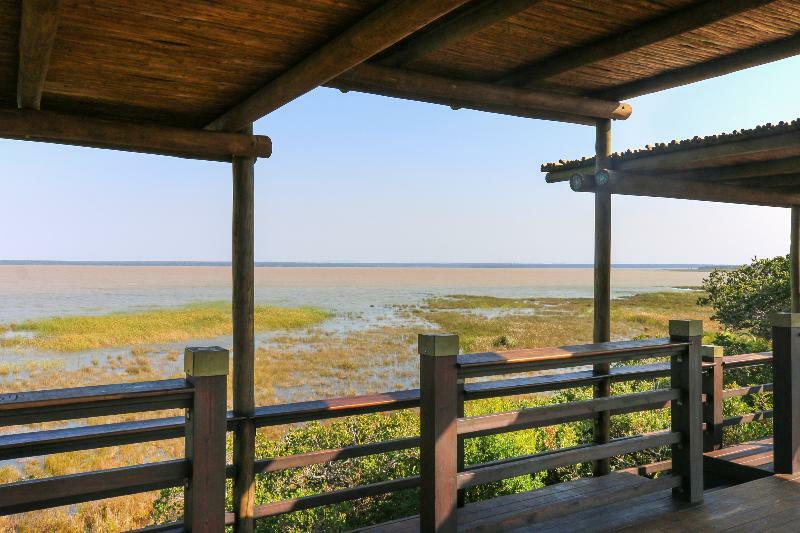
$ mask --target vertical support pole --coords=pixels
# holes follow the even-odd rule
[[[233,324],[233,409],[236,416],[245,417],[237,426],[234,436],[233,460],[234,464],[233,509],[236,517],[235,530],[240,533],[250,533],[254,532],[255,482],[254,468],[255,456],[255,427],[251,417],[255,410],[254,387],[254,178],[255,158],[234,157],[233,162],[232,268],[233,288],[232,318]],[[252,125],[247,132],[252,134]]]
[[[778,313],[772,317],[773,353],[773,385],[774,437],[773,441],[774,451],[774,470],[776,474],[793,474],[800,471],[800,313]]]
[[[790,251],[790,276],[791,298],[791,313],[800,313],[800,206],[792,206],[791,211]]]
[[[669,325],[670,339],[674,342],[689,342],[689,347],[685,352],[671,357],[671,386],[680,390],[680,398],[671,403],[671,428],[673,432],[680,432],[682,436],[681,442],[672,446],[672,472],[681,476],[681,486],[674,489],[674,495],[691,503],[697,503],[703,500],[703,462],[701,356],[702,320],[670,320]]]
[[[187,379],[194,387],[192,405],[186,412],[185,456],[191,463],[191,475],[184,494],[184,526],[187,531],[198,532],[220,532],[224,530],[226,488],[225,484],[226,470],[226,400],[229,351],[219,347],[187,347],[185,351],[184,364]]]
[[[706,426],[703,436],[703,452],[722,449],[723,439],[723,346],[705,345],[701,347],[702,362],[714,364],[703,372],[702,392],[706,397],[706,401],[703,405],[703,420]]]
[[[420,503],[420,531],[433,532],[455,532],[457,525],[457,500],[458,440],[457,436],[458,396],[457,358],[459,347],[458,335],[419,335],[418,340],[420,359],[420,390],[421,400],[420,409],[421,431],[420,462],[421,480]]]
[[[464,384],[463,377],[457,380],[457,416],[462,419],[465,415]],[[461,436],[457,436],[457,472],[463,472],[465,465],[465,439]],[[457,506],[460,508],[465,505],[465,490],[459,489],[457,495]]]
[[[610,279],[611,257],[611,194],[603,187],[597,187],[595,194],[594,290],[593,342],[597,343],[610,341]],[[611,142],[611,120],[601,119],[596,122],[596,151],[595,172],[610,168]],[[610,411],[605,411],[597,414],[594,420],[593,435],[595,444],[604,444],[610,441]],[[611,386],[610,379],[604,379],[595,384],[593,394],[596,399],[611,396]],[[609,458],[593,462],[593,472],[595,476],[608,474],[610,470]],[[607,375],[611,366],[607,363],[593,365],[594,374]]]

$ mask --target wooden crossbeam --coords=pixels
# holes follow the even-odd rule
[[[506,106],[541,111],[561,113],[582,117],[625,119],[631,114],[632,110],[629,104],[538,90],[505,87],[492,84],[454,79],[428,74],[370,64],[363,64],[339,76],[332,85],[341,88],[370,92],[382,93],[403,92],[423,98],[455,99],[478,106],[483,105]]]
[[[688,32],[715,22],[767,4],[775,0],[729,0],[723,1],[710,0],[705,2],[685,8],[643,24],[638,25],[630,30],[612,35],[564,52],[556,54],[521,68],[499,80],[501,84],[520,86],[529,86],[546,79],[568,71],[644,47],[651,44]],[[626,93],[625,98],[631,97]]]
[[[791,207],[796,204],[800,204],[800,193],[793,193],[714,183],[709,183],[685,180],[666,179],[648,175],[639,175],[608,170],[604,170],[594,175],[584,175],[576,174],[570,182],[571,188],[577,192],[594,192],[601,189],[614,194],[717,202],[726,203],[779,207]]]
[[[672,151],[657,152],[636,158],[614,162],[615,168],[620,171],[640,173],[657,173],[672,177],[685,176],[691,178],[695,169],[684,167],[707,167],[707,172],[714,173],[713,167],[723,167],[731,165],[725,160],[749,156],[757,156],[762,159],[793,159],[800,156],[800,131],[795,130],[773,135],[757,136],[729,142],[696,146]],[[546,181],[550,183],[569,180],[576,173],[590,174],[594,172],[590,160],[586,165],[576,168],[552,171],[546,174]],[[696,172],[706,172],[698,168]]]
[[[635,81],[593,93],[594,96],[602,98],[631,98],[672,88],[720,76],[787,58],[800,54],[800,33],[790,37],[776,40],[768,44],[757,46],[723,57],[688,67],[666,71],[662,74],[641,80]]]
[[[571,123],[583,125],[594,125],[596,119],[571,114],[517,107],[510,105],[494,105],[472,101],[466,101],[451,97],[422,96],[417,94],[388,87],[377,88],[355,83],[351,84],[338,78],[326,84],[325,86],[338,89],[344,92],[353,91],[359,92],[447,106],[455,110],[462,109],[468,109],[525,118]]]
[[[752,178],[765,176],[775,176],[785,174],[795,174],[800,173],[800,157],[791,158],[749,162],[726,166],[686,170],[674,173],[660,173],[660,177],[680,179],[698,179],[710,181],[729,181],[748,180]]]
[[[46,79],[52,50],[55,39],[59,21],[60,0],[23,0],[22,5],[19,44],[19,58],[17,88],[17,104],[20,109],[39,109]]]
[[[292,68],[278,76],[244,101],[234,107],[206,126],[207,130],[238,131],[303,94],[323,84],[398,42],[442,16],[466,3],[468,0],[390,0],[358,22],[334,39],[312,53]]]
[[[504,20],[531,7],[543,0],[482,0],[456,13],[451,17],[425,31],[406,40],[390,51],[388,55],[378,62],[383,65],[398,67],[405,66],[434,52],[466,38],[496,23]]]
[[[149,124],[121,122],[43,111],[13,110],[0,110],[0,138],[38,141],[166,155],[188,158],[231,162],[232,156],[253,157],[270,157],[273,145],[268,137],[242,134],[188,129]]]

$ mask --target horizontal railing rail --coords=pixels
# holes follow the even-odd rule
[[[0,395],[0,425],[15,425],[189,407],[194,389],[185,379]],[[119,469],[26,481],[0,486],[0,514],[6,514],[75,503],[158,488],[183,486],[187,479],[185,459]],[[459,378],[468,378],[585,366],[597,363],[672,356],[687,352],[690,343],[664,339],[653,339],[544,349],[462,355],[457,357]],[[11,459],[184,437],[186,430],[185,417],[172,417],[38,431],[0,436],[0,460]],[[469,418],[461,416],[456,423],[461,439],[590,419],[603,410],[615,414],[666,408],[679,399],[679,390],[671,388]],[[591,386],[605,379],[619,382],[670,377],[670,362],[612,367],[607,374],[595,374],[590,370],[483,381],[469,381],[463,385],[463,401],[547,392]],[[251,418],[257,427],[286,425],[421,407],[419,388],[385,393],[258,407]],[[458,476],[459,489],[474,486],[503,473],[529,472],[593,460],[676,443],[677,431],[663,434],[616,439],[606,444],[554,451],[492,464],[465,466]],[[257,459],[254,472],[262,474],[391,452],[420,449],[419,435],[387,441],[357,444],[287,456]],[[268,503],[257,508],[256,516],[262,518],[421,486],[419,476],[414,476]],[[721,367],[728,369],[772,363],[772,355],[761,353],[723,357]],[[725,390],[722,399],[773,391],[772,383]],[[722,427],[770,418],[772,410],[723,419]],[[226,425],[230,432],[241,419],[228,413]],[[104,482],[109,490],[92,491],[92,485]],[[714,363],[704,362],[702,371],[709,372]],[[235,469],[228,464],[225,474],[231,478]],[[133,475],[126,484],[120,471]],[[226,514],[226,523],[232,523],[232,513]],[[680,483],[678,474],[670,483]],[[491,469],[480,475],[481,468]]]

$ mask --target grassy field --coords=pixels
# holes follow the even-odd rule
[[[164,308],[138,312],[116,313],[98,316],[70,316],[32,320],[0,326],[0,331],[27,332],[32,336],[13,336],[0,341],[0,346],[19,346],[48,351],[69,352],[123,346],[177,342],[192,339],[216,337],[231,334],[230,304],[225,302],[205,302],[174,308]],[[301,328],[321,322],[330,316],[328,312],[314,308],[286,308],[267,306],[255,306],[255,331],[270,331]]]
[[[416,333],[434,330],[459,333],[463,351],[570,344],[591,340],[591,300],[579,298],[511,299],[460,295],[430,299],[417,307],[397,309],[407,320],[400,325],[372,326],[343,334],[317,327],[329,314],[315,309],[283,309],[259,306],[256,311],[256,329],[281,332],[258,346],[256,354],[256,399],[257,405],[417,387]],[[5,326],[12,331],[33,331],[34,337],[5,340],[14,346],[69,352],[90,348],[101,352],[89,365],[65,368],[58,360],[8,363],[0,368],[4,392],[160,379],[182,376],[179,352],[156,348],[154,344],[230,334],[228,305],[213,303],[135,313],[120,313],[96,317],[71,317],[33,321]],[[16,516],[0,518],[0,531],[120,531],[149,525],[155,492]],[[180,457],[183,451],[182,439],[108,448],[92,451],[63,453],[0,468],[0,483],[107,468]],[[718,329],[709,319],[710,309],[696,306],[697,291],[644,294],[613,300],[613,335],[617,338],[664,335],[669,318],[698,318],[706,321],[706,330]],[[92,419],[91,424],[140,419],[141,415]],[[65,426],[53,423],[25,427],[26,431]],[[126,346],[107,355],[101,350],[113,346]],[[278,437],[277,428],[261,435]],[[158,415],[176,415],[177,411]]]
[[[424,305],[410,312],[448,332],[459,334],[462,350],[467,352],[517,348],[538,347],[590,342],[592,338],[592,300],[587,298],[545,298],[527,299],[499,298],[483,296],[456,295],[429,299]],[[687,290],[676,292],[644,293],[612,300],[612,337],[618,339],[640,337],[666,336],[669,319],[699,319],[704,321],[705,331],[718,331],[718,325],[710,320],[711,308],[695,305],[701,291]]]

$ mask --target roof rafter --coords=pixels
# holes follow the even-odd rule
[[[575,177],[571,180],[571,187],[577,192],[593,192],[603,189],[613,194],[706,201],[750,205],[778,207],[791,207],[800,203],[800,193],[781,191],[715,183],[710,183],[688,180],[666,179],[648,175],[640,175],[608,170],[594,175]],[[598,186],[597,181],[605,183]]]
[[[42,95],[47,75],[51,54],[57,31],[59,20],[60,0],[23,0],[22,5],[19,45],[19,60],[17,86],[17,104],[20,109],[40,109]]]
[[[715,22],[767,4],[775,0],[729,0],[723,1],[710,0],[701,4],[688,7],[639,25],[627,31],[609,36],[525,66],[500,79],[499,83],[506,85],[529,86],[559,74],[612,57],[688,32]],[[622,93],[627,99],[631,94]]]
[[[363,64],[342,75],[329,85],[342,89],[394,95],[398,93],[406,93],[423,98],[453,99],[479,106],[506,106],[537,111],[554,112],[580,117],[626,119],[632,112],[630,105],[618,102],[530,89],[522,89],[479,82],[467,81],[371,64]]]
[[[800,54],[800,33],[793,36],[777,40],[765,45],[756,46],[733,54],[681,69],[674,69],[659,75],[617,86],[610,89],[593,93],[594,96],[605,98],[630,98],[660,91],[720,76],[741,70],[791,57]]]
[[[449,45],[463,40],[487,27],[504,20],[533,6],[543,0],[482,0],[456,13],[450,18],[402,42],[385,57],[380,59],[378,63],[388,66],[399,67],[407,65]]]
[[[398,42],[442,16],[464,4],[469,0],[390,0],[301,61],[292,68],[283,73],[246,99],[206,126],[206,129],[215,130],[237,131],[311,90],[323,84]]]

